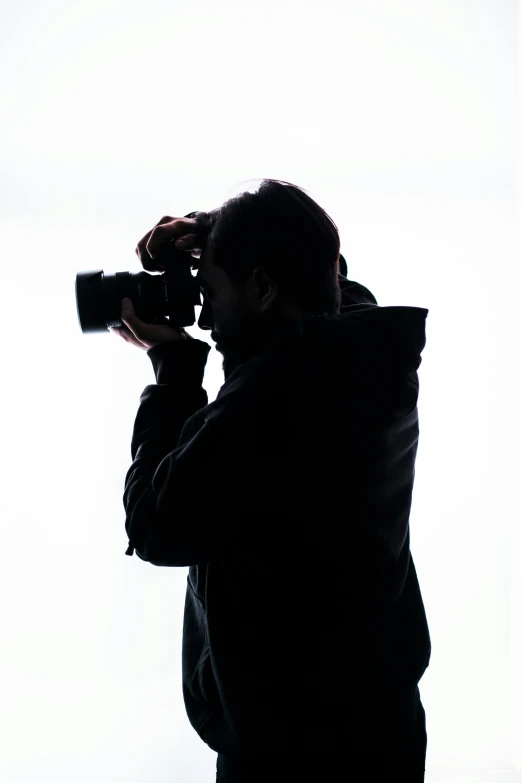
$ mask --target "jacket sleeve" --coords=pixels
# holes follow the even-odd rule
[[[163,500],[164,496],[161,491],[167,465],[166,456],[182,452],[184,448],[172,448],[178,445],[182,432],[185,440],[188,432],[197,429],[201,420],[197,413],[207,406],[208,396],[202,386],[204,371],[210,348],[204,341],[188,340],[156,346],[147,352],[154,366],[157,384],[146,387],[140,398],[140,404],[135,421],[131,445],[132,465],[126,475],[123,501],[126,514],[125,528],[130,541],[126,555],[133,555],[134,548],[141,559],[154,561],[151,548],[156,538],[158,517],[162,519]]]
[[[281,390],[281,384],[273,383],[263,390],[257,381],[227,391],[210,406],[205,404],[206,393],[199,389],[195,375],[174,377],[192,347],[188,342],[173,345],[170,366],[173,383],[146,387],[137,416],[132,441],[133,463],[126,477],[124,497],[129,550],[135,549],[139,558],[157,566],[187,566],[243,556],[250,549],[258,553],[272,550],[274,536],[281,546],[283,530],[295,512],[294,505],[298,490],[289,467],[290,450],[295,439],[290,396]]]

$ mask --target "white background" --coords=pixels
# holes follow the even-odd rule
[[[134,250],[139,239],[163,216],[216,208],[226,199],[270,176],[303,186],[337,221],[349,277],[371,288],[380,304],[429,307],[426,346],[420,371],[420,437],[411,520],[411,543],[434,646],[430,665],[420,685],[428,726],[427,782],[453,780],[459,769],[493,770],[490,780],[506,781],[499,769],[522,766],[522,545],[520,533],[520,387],[514,387],[520,368],[520,260],[516,201],[518,8],[512,0],[352,0],[262,3],[149,2],[4,0],[1,7],[0,206],[2,376],[0,694],[0,778],[3,782],[198,783],[214,781],[216,757],[187,722],[181,690],[181,636],[187,569],[161,569],[127,556],[123,491],[134,421],[143,388],[156,380],[148,356],[113,335],[82,335],[76,316],[75,273],[101,267],[106,272],[142,270]],[[222,382],[221,356],[211,351],[204,383],[212,402]],[[195,325],[190,334],[210,341]]]

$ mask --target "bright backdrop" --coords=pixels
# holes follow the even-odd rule
[[[350,277],[371,288],[380,304],[428,307],[427,342],[420,371],[420,437],[411,520],[411,543],[432,636],[432,660],[420,685],[428,727],[427,782],[456,780],[460,769],[476,769],[468,780],[522,780],[500,770],[522,766],[522,628],[520,418],[520,259],[516,201],[518,8],[514,0],[378,0],[214,2],[6,0],[0,5],[1,145],[0,209],[2,369],[0,692],[0,779],[5,783],[201,783],[214,781],[216,756],[198,737],[186,718],[181,689],[181,637],[187,568],[161,569],[127,556],[122,497],[139,395],[155,378],[148,356],[110,335],[83,336],[77,321],[74,282],[78,270],[141,271],[134,249],[139,239],[163,216],[213,208],[270,176],[303,186],[337,221]],[[212,402],[222,382],[221,357],[212,350],[204,381]],[[191,335],[210,340],[194,326]]]

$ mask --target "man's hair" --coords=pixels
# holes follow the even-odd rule
[[[307,314],[338,313],[341,305],[341,292],[338,280],[340,241],[338,229],[333,220],[302,188],[287,182],[265,178],[256,193],[243,192],[225,202],[220,208],[208,213],[203,212],[196,215],[197,230],[212,248],[214,264],[225,271],[233,284],[240,285],[245,283],[258,265],[278,286],[280,291]]]

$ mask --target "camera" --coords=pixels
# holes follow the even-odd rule
[[[121,301],[125,296],[132,300],[137,317],[147,323],[154,323],[156,319],[167,316],[171,325],[177,328],[192,326],[196,320],[194,306],[203,304],[198,281],[191,270],[198,268],[198,259],[194,259],[190,254],[175,248],[175,238],[168,242],[155,263],[165,271],[159,275],[153,275],[146,271],[137,273],[123,272],[107,275],[100,269],[79,272],[76,276],[76,301],[79,324],[83,334],[109,331],[110,327],[121,327]],[[192,217],[198,213],[190,213],[184,217]],[[211,328],[210,324],[202,328]]]

